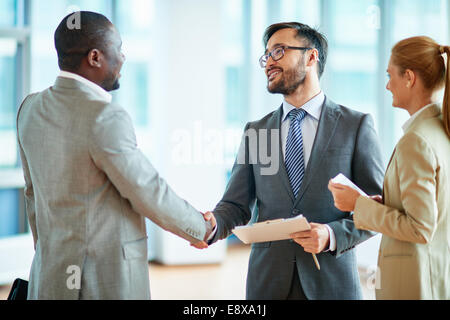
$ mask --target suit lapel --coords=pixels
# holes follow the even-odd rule
[[[316,172],[320,168],[320,164],[334,134],[339,119],[341,114],[336,105],[326,97],[323,105],[318,127],[307,167],[305,171],[305,175],[297,197],[295,200],[294,206],[296,206],[303,196]]]
[[[281,125],[282,119],[281,119],[283,112],[283,104],[273,115],[269,120],[267,125],[268,131],[269,136],[270,134],[270,130],[274,129],[279,131],[279,138],[278,144],[279,148],[278,153],[278,158],[279,168],[277,176],[279,177],[281,181],[292,200],[294,203],[295,198],[291,187],[287,173],[283,156],[282,148],[281,133]]]
[[[385,178],[387,174],[391,163],[396,153],[396,148],[398,147],[395,147],[393,152],[388,163],[387,168],[386,166],[385,176]],[[384,204],[385,198],[385,185],[383,181],[382,196],[383,202]]]

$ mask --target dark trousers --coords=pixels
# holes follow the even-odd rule
[[[293,277],[290,290],[288,296],[287,295],[287,300],[307,300],[307,298],[304,293],[299,279],[298,272],[297,268],[294,268]]]

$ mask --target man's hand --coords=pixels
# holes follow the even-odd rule
[[[204,241],[198,241],[194,243],[189,244],[192,246],[198,249],[204,249],[208,248],[208,244]]]
[[[216,220],[213,213],[208,211],[209,212],[203,213],[202,213],[207,225],[207,230],[203,241],[199,241],[195,243],[191,243],[191,247],[192,246],[198,249],[203,249],[208,248],[207,240],[211,234],[211,233],[214,229],[216,225]]]
[[[307,231],[298,232],[291,234],[291,238],[298,244],[304,248],[305,252],[317,254],[329,247],[330,236],[327,228],[325,225],[316,223],[310,223],[311,230]]]
[[[212,212],[209,211],[203,214],[205,221],[211,221],[212,230],[214,229],[217,223],[214,215]]]

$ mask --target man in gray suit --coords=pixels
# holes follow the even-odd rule
[[[116,29],[106,17],[93,12],[76,12],[63,19],[55,33],[55,43],[61,72],[53,87],[27,97],[18,112],[17,131],[26,185],[25,191],[27,211],[35,245],[35,254],[30,273],[28,299],[150,299],[146,237],[145,216],[163,228],[199,246],[209,235],[213,226],[205,221],[201,213],[175,194],[137,147],[134,129],[130,118],[122,107],[111,102],[111,96],[108,92],[119,88],[120,71],[125,58],[121,51],[122,41]]]
[[[383,168],[380,149],[370,115],[360,113],[334,103],[321,92],[319,79],[324,70],[327,54],[327,41],[319,32],[301,23],[279,23],[267,28],[264,37],[266,52],[259,60],[267,75],[269,92],[283,94],[284,101],[281,107],[258,121],[247,123],[244,137],[224,195],[212,213],[208,213],[204,219],[217,220],[217,230],[211,242],[226,238],[234,227],[250,222],[252,208],[256,205],[258,221],[292,217],[302,213],[311,223],[311,231],[294,234],[291,240],[257,243],[252,245],[247,278],[247,299],[362,299],[362,293],[360,287],[354,248],[358,244],[373,236],[372,232],[356,230],[350,214],[344,214],[334,207],[333,198],[327,187],[329,180],[342,172],[368,194],[380,193],[383,177]],[[275,170],[268,168],[266,159],[254,159],[260,150],[272,150],[271,158],[279,165]],[[267,132],[266,138],[253,141],[258,135],[250,132]],[[317,269],[311,253],[317,254],[321,269]]]

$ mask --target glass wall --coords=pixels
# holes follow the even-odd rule
[[[226,164],[230,169],[225,171],[226,180],[228,180],[234,160],[236,151],[236,145],[240,142],[241,132],[249,116],[249,105],[248,96],[249,84],[248,79],[249,69],[247,52],[248,48],[249,31],[248,22],[249,7],[245,0],[232,0],[230,1],[222,1],[222,8],[224,24],[229,27],[223,29],[222,37],[223,45],[222,62],[224,71],[225,83],[225,123],[233,138],[232,143],[226,145],[226,149],[224,155]]]
[[[380,27],[369,15],[375,6],[377,0],[364,0],[358,1],[345,0],[341,1],[328,1],[326,11],[327,18],[326,27],[326,35],[329,41],[329,57],[326,68],[324,90],[329,97],[338,103],[365,113],[376,115],[376,77],[378,68],[377,53],[377,32]]]
[[[396,143],[403,134],[401,126],[409,117],[407,111],[395,109],[391,106],[392,100],[391,94],[385,89],[387,82],[386,71],[391,49],[396,42],[407,37],[418,35],[427,35],[442,43],[449,43],[449,26],[448,22],[449,8],[449,1],[441,0],[423,1],[393,0],[363,0],[359,1],[349,0],[321,0],[321,25],[329,41],[329,60],[322,82],[325,93],[337,102],[362,112],[369,113],[373,116],[380,137],[384,159],[386,164]]]
[[[28,18],[25,8],[26,0],[7,0],[0,3],[0,238],[25,232],[27,228],[22,207],[22,197],[20,188],[23,182],[23,176],[19,167],[18,151],[16,140],[16,111],[23,97],[29,90],[29,53],[30,33],[28,27]]]
[[[1,116],[0,121],[0,144],[2,147],[0,150],[0,168],[6,168],[15,167],[17,163],[17,152],[15,136],[15,121],[17,97],[17,88],[15,78],[17,66],[17,43],[16,39],[8,38],[0,38],[0,112]]]
[[[10,27],[14,27],[20,24],[21,19],[20,14],[20,10],[19,6],[21,5],[21,1],[13,0],[4,0],[0,2],[0,28]]]
[[[443,0],[416,1],[400,0],[396,0],[392,5],[392,12],[391,19],[388,23],[390,24],[392,32],[392,45],[401,40],[408,37],[420,35],[428,36],[442,44],[449,44],[450,32],[449,18],[450,2]],[[393,135],[396,142],[403,134],[403,131],[400,126],[409,118],[409,114],[405,111],[395,110],[393,120],[394,128]]]
[[[150,77],[151,71],[150,63],[152,56],[152,42],[153,22],[155,13],[154,0],[135,0],[130,7],[130,0],[119,0],[116,3],[114,18],[115,24],[122,36],[123,46],[123,52],[126,57],[126,63],[122,66],[121,89],[114,93],[117,102],[127,109],[133,120],[135,125],[140,130],[145,130],[149,125],[150,116],[151,110],[149,97],[151,93]]]

